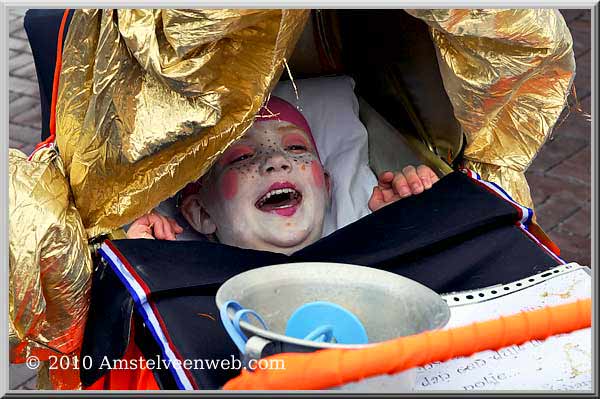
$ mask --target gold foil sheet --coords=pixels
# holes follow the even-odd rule
[[[39,150],[30,161],[27,156],[18,150],[9,149],[9,338],[11,362],[23,362],[29,356],[33,355],[44,361],[51,355],[75,354],[81,346],[89,301],[92,265],[91,257],[84,228],[78,212],[74,205],[69,186],[64,174],[62,163],[54,149]]]
[[[308,10],[155,10],[125,9],[121,10],[75,10],[65,42],[57,108],[57,145],[63,159],[77,208],[90,238],[109,232],[146,213],[163,200],[173,195],[189,182],[199,178],[227,146],[243,135],[266,96],[277,81],[309,15]]]
[[[454,109],[454,113],[464,132],[467,142],[464,153],[467,166],[479,172],[483,177],[502,185],[516,201],[532,208],[532,203],[524,173],[549,135],[566,103],[566,99],[574,77],[575,67],[571,35],[565,22],[559,11],[554,9],[521,9],[461,10],[444,9],[440,10],[409,10],[410,14],[426,22],[430,27],[431,36],[434,42],[444,85]]]

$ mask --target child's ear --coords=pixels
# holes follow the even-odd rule
[[[197,231],[203,234],[207,235],[215,233],[216,229],[216,226],[207,212],[201,201],[201,196],[197,194],[190,195],[187,195],[182,201],[181,206],[181,211],[188,223]]]

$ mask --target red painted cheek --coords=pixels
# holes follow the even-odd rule
[[[311,164],[311,168],[314,181],[316,186],[320,188],[324,186],[324,177],[323,170],[321,165],[318,161],[314,160]]]
[[[238,188],[238,173],[234,170],[228,170],[222,177],[220,183],[220,187],[221,193],[226,200],[230,200],[236,195]]]

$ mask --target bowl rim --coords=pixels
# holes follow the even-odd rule
[[[445,316],[439,320],[432,329],[424,331],[436,330],[446,326],[450,318],[450,309],[446,301],[437,293],[428,287],[416,281],[401,275],[377,268],[370,267],[345,263],[329,262],[291,262],[289,263],[276,264],[256,268],[238,274],[225,281],[219,288],[215,296],[215,301],[219,311],[225,301],[222,297],[225,290],[234,281],[238,279],[245,278],[250,274],[255,273],[264,273],[265,270],[285,267],[295,269],[305,267],[316,267],[331,266],[339,268],[345,268],[360,269],[366,272],[375,272],[379,274],[386,274],[390,277],[398,280],[402,280],[432,294],[432,298],[437,297]],[[272,341],[318,349],[337,348],[357,349],[380,344],[389,340],[363,344],[345,344],[317,342],[291,337],[258,327],[248,322],[241,320],[240,327],[247,332],[265,339]],[[392,340],[399,337],[389,339]]]

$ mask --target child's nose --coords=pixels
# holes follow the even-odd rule
[[[284,156],[282,154],[274,153],[266,158],[262,166],[261,170],[262,174],[269,174],[279,172],[284,172],[288,173],[291,172],[292,168],[291,162]]]

